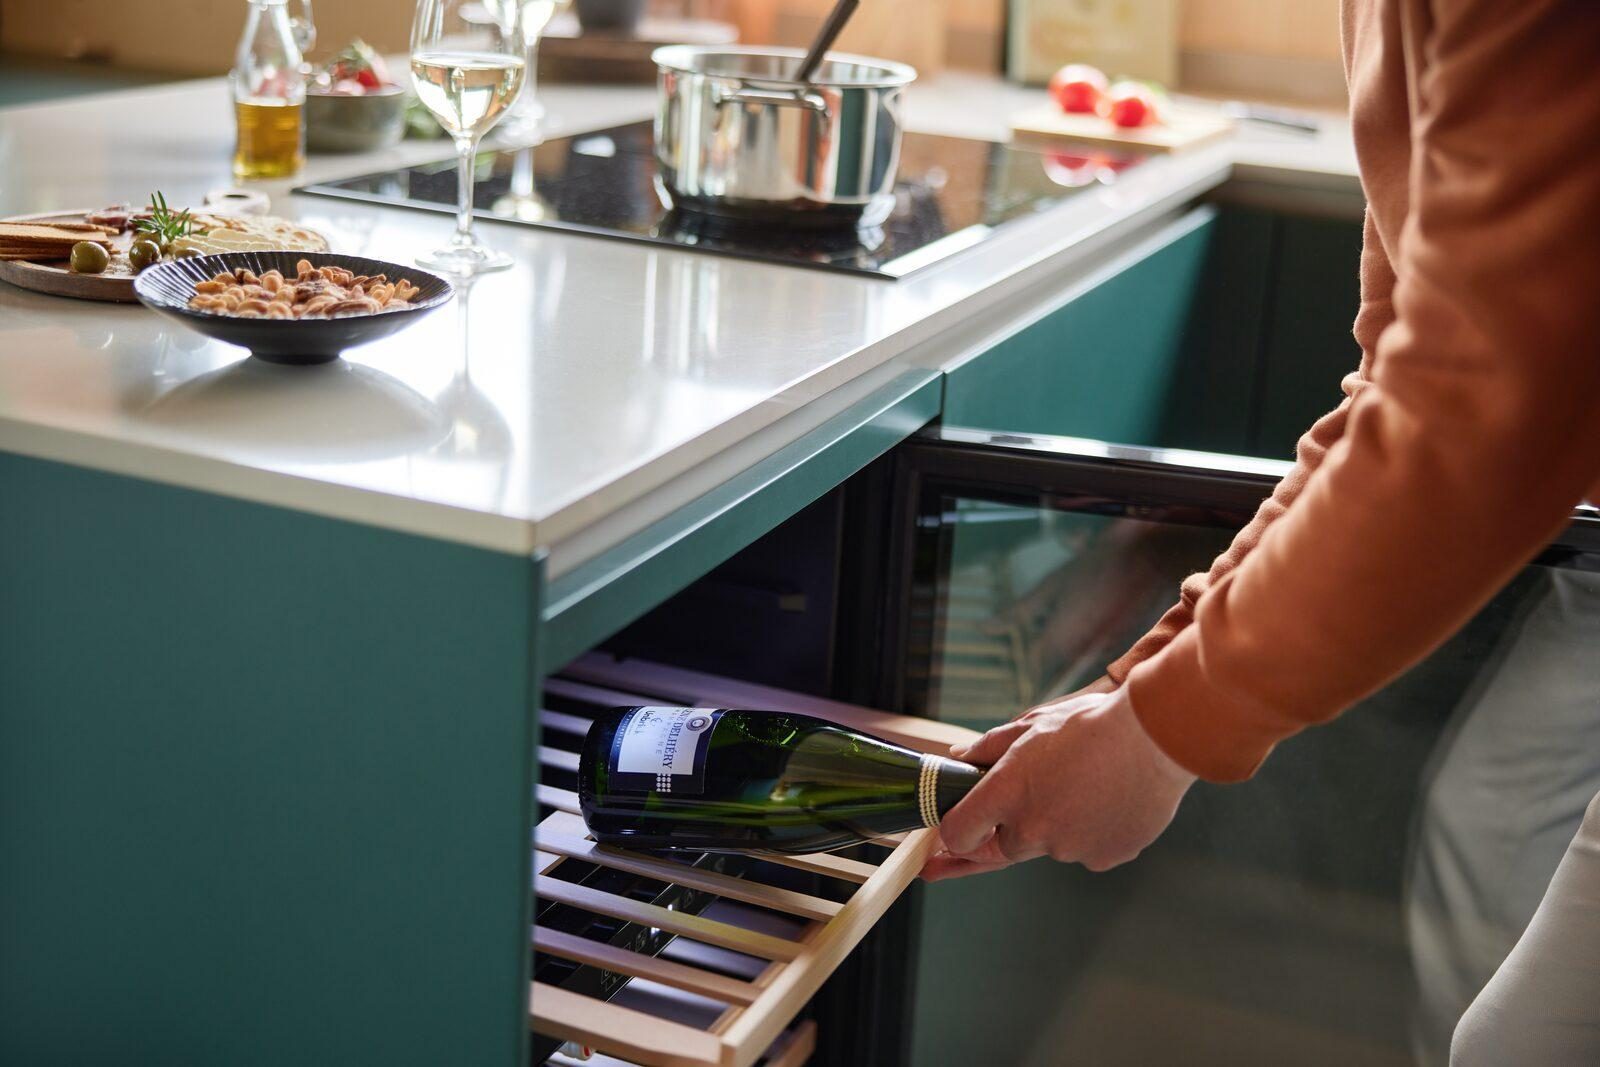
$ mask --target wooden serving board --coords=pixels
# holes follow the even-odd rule
[[[1169,108],[1164,123],[1129,129],[1121,128],[1096,115],[1064,113],[1053,104],[1044,104],[1013,116],[1011,122],[1014,138],[1019,142],[1050,145],[1071,143],[1145,152],[1174,152],[1212,141],[1229,133],[1233,128],[1232,120],[1213,111],[1193,108]]]
[[[47,294],[95,301],[129,303],[137,302],[133,284],[134,276],[124,263],[114,262],[106,273],[97,275],[73,273],[63,259],[59,264],[12,260],[0,260],[0,279],[20,288]],[[12,217],[0,220],[6,222],[82,222],[88,210],[72,212],[56,212]],[[116,249],[125,251],[133,241],[130,233],[107,238]]]

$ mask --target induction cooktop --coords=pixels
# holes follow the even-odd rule
[[[651,122],[642,122],[550,141],[536,146],[485,151],[478,156],[474,211],[483,218],[785,264],[900,279],[980,243],[998,230],[1090,189],[1115,182],[1139,158],[1097,150],[1043,151],[988,141],[911,133],[904,135],[895,209],[882,227],[826,231],[720,220],[670,209],[657,189]],[[454,213],[457,193],[456,163],[453,159],[310,185],[297,192]]]

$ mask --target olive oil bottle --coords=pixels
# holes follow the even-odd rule
[[[242,180],[282,178],[296,174],[304,164],[303,104],[251,100],[235,102],[237,137],[234,165],[235,177]]]
[[[981,779],[982,771],[967,764],[918,752],[805,715],[745,710],[654,707],[616,708],[598,717],[587,734],[579,769],[580,805],[588,827],[598,841],[632,848],[724,852],[808,853],[832,850],[893,833],[935,825]]]
[[[302,0],[305,17],[292,20],[287,11],[287,0],[248,0],[247,18],[231,77],[237,135],[233,167],[235,177],[242,180],[283,178],[297,174],[304,164],[304,106],[305,93],[304,52],[315,38],[310,23],[310,0]]]

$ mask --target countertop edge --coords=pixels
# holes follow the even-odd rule
[[[7,453],[318,516],[518,556],[532,556],[538,549],[535,525],[527,521],[341,485],[139,443],[112,440],[86,433],[0,417],[0,450]]]

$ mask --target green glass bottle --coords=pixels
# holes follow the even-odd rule
[[[829,851],[892,833],[934,825],[981,779],[982,771],[967,764],[918,752],[811,717],[786,713],[723,709],[635,707],[614,709],[597,717],[586,738],[579,771],[580,806],[591,833],[601,842],[637,849],[802,853]]]

